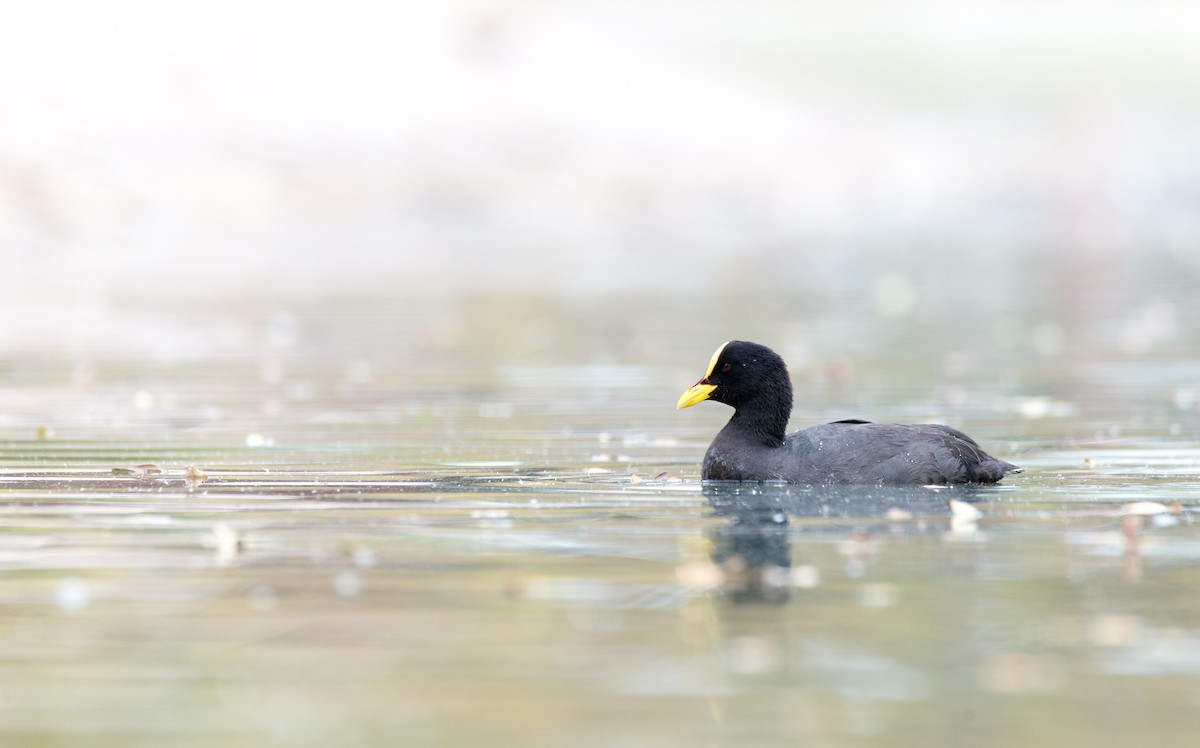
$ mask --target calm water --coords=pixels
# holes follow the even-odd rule
[[[997,316],[988,343],[951,343],[918,324],[872,327],[874,338],[851,343],[833,317],[796,326],[804,310],[745,313],[773,321],[739,334],[777,344],[792,363],[798,394],[793,426],[841,417],[947,422],[972,432],[991,452],[1028,468],[999,486],[973,489],[827,489],[773,486],[714,492],[697,481],[702,452],[729,412],[714,403],[676,413],[674,403],[735,324],[694,325],[687,306],[643,299],[644,322],[611,323],[591,306],[488,300],[403,315],[384,307],[269,307],[215,317],[184,309],[139,347],[80,338],[6,362],[0,461],[0,744],[33,746],[532,745],[559,746],[802,745],[845,746],[1186,745],[1200,722],[1200,416],[1200,360],[1193,354],[1194,331],[1181,327],[1167,346],[1121,353],[1072,347],[1037,317]]]

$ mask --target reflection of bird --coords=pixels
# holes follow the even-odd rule
[[[703,462],[702,477],[707,480],[782,480],[795,483],[834,484],[854,483],[901,484],[993,483],[1020,468],[986,454],[975,441],[962,432],[942,425],[880,424],[857,420],[838,421],[785,434],[792,405],[792,388],[784,361],[766,346],[744,341],[731,341],[716,349],[704,377],[681,396],[677,408],[685,408],[708,398],[734,407],[734,414],[709,447]]]
[[[791,543],[782,491],[746,496],[740,495],[722,496],[706,489],[711,505],[726,522],[714,528],[710,536],[713,543],[712,560],[724,573],[724,589],[733,602],[786,602],[790,595],[788,574],[791,566]]]

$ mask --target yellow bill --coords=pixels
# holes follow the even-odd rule
[[[685,391],[678,401],[677,405],[677,409],[686,408],[709,398],[712,392],[716,389],[716,385],[708,384],[701,381]]]
[[[710,383],[709,379],[724,348],[729,343],[727,342],[718,347],[711,358],[704,376],[701,380],[684,392],[677,402],[677,409],[688,407],[709,398],[717,386]]]

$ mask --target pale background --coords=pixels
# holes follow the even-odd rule
[[[423,299],[479,294],[547,297],[567,302],[623,294],[810,299],[836,313],[863,305],[884,319],[982,309],[995,317],[1016,299],[1059,307],[1050,317],[1028,323],[1043,349],[1059,352],[1077,323],[1106,315],[1111,346],[1136,353],[1176,332],[1200,266],[1200,5],[1188,2],[673,2],[266,2],[9,2],[0,3],[0,272],[6,280],[0,356],[68,341],[85,348],[102,331],[125,327],[112,344],[142,345],[136,330],[155,330],[152,313],[183,303],[227,311],[286,297],[285,312],[324,296]]]

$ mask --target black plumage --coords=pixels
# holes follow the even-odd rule
[[[702,463],[703,480],[782,481],[810,484],[868,484],[919,485],[999,482],[1006,473],[1021,471],[1016,466],[987,454],[970,436],[947,426],[928,424],[886,424],[857,420],[836,421],[786,434],[792,403],[792,389],[785,363],[774,351],[763,345],[745,341],[731,341],[718,348],[704,377],[679,398],[679,409],[709,398],[733,406],[734,414],[709,447]]]

